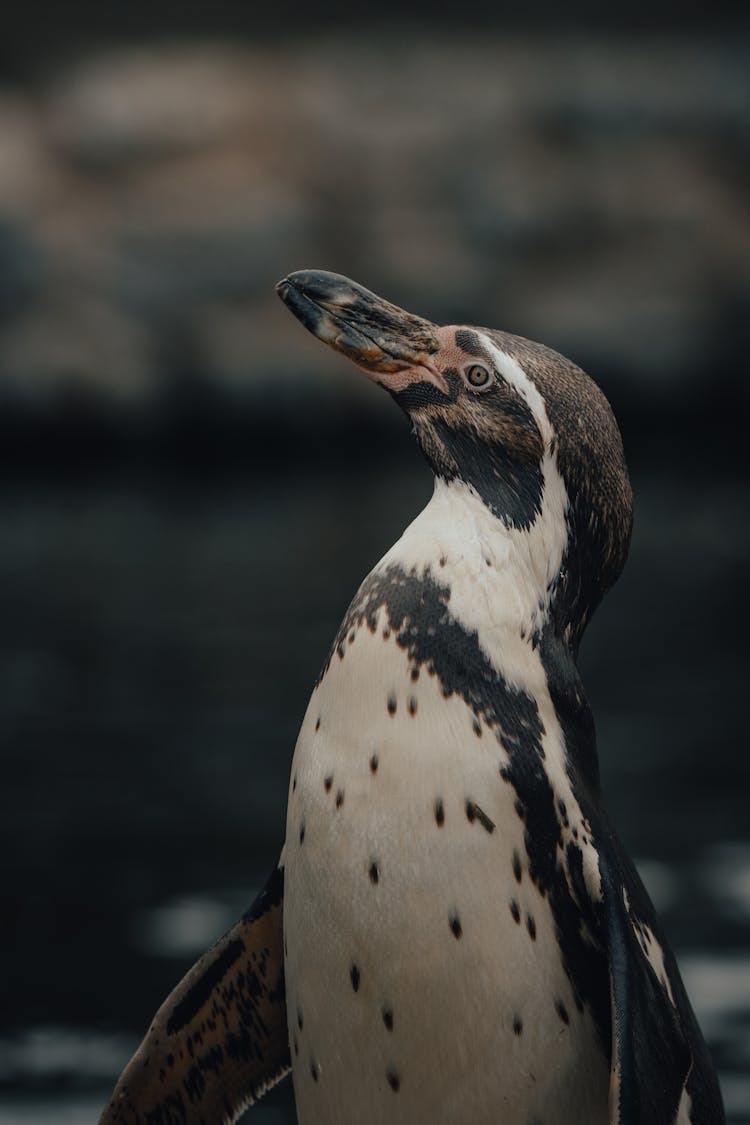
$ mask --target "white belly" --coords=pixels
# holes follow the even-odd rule
[[[285,901],[286,986],[295,1092],[300,1125],[406,1122],[542,1125],[607,1122],[608,1070],[589,1011],[577,1009],[554,936],[551,910],[526,872],[523,824],[515,810],[515,792],[500,776],[502,753],[495,735],[484,726],[477,735],[473,713],[457,695],[444,699],[439,681],[423,667],[414,682],[406,653],[383,630],[387,618],[381,610],[375,634],[362,624],[342,661],[337,654],[313,695],[298,740],[292,771],[285,851]]]

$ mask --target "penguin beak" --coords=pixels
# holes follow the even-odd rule
[[[304,326],[322,341],[351,359],[372,379],[394,393],[400,393],[415,382],[430,381],[447,394],[447,384],[430,357],[440,348],[434,324],[401,309],[344,276],[320,270],[302,270],[291,274],[278,283],[276,290],[283,301]]]

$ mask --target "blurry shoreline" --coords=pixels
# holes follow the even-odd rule
[[[750,53],[746,37],[587,35],[491,31],[399,37],[395,25],[362,38],[352,32],[258,45],[244,39],[119,42],[59,55],[39,75],[0,84],[0,419],[3,457],[25,468],[73,435],[101,459],[106,449],[170,445],[175,431],[203,428],[231,445],[242,428],[253,443],[283,418],[296,443],[311,426],[370,425],[377,409],[359,381],[291,324],[273,292],[273,283],[291,269],[312,266],[340,271],[434,322],[485,324],[541,341],[575,359],[602,385],[623,424],[629,448],[690,424],[698,441],[731,433],[750,400],[746,370],[750,344],[750,215],[747,205],[748,139],[750,135]]]

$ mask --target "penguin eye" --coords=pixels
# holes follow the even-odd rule
[[[484,365],[474,364],[465,369],[465,379],[470,386],[475,389],[484,389],[488,387],[492,379],[491,373]]]

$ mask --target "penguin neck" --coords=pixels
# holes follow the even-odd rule
[[[509,528],[489,510],[472,487],[459,479],[446,481],[436,476],[433,497],[378,566],[397,565],[404,570],[428,575],[434,582],[450,589],[448,608],[452,616],[477,635],[488,656],[493,660],[517,645],[533,645],[550,620],[550,608],[567,542],[566,510],[567,497],[561,480],[552,465],[545,467],[545,483],[541,514],[529,529]]]
[[[550,470],[540,515],[530,530],[510,529],[488,511],[476,493],[465,482],[436,480],[432,499],[376,567],[373,575],[397,573],[401,587],[411,578],[439,587],[447,612],[481,650],[482,656],[502,683],[531,697],[542,711],[551,706],[556,716],[561,740],[558,747],[562,769],[573,770],[595,793],[599,786],[595,729],[568,637],[558,631],[554,602],[567,549],[567,496],[559,478]]]

